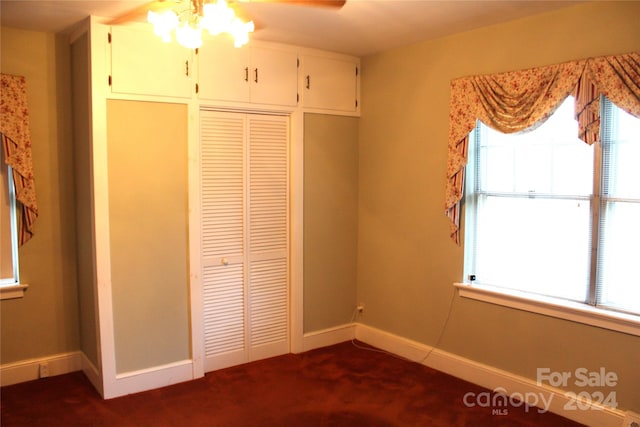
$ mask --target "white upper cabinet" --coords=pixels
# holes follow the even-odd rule
[[[252,102],[293,106],[297,105],[297,90],[298,60],[296,51],[279,50],[274,48],[251,47],[251,63],[252,81],[251,98]]]
[[[230,36],[205,37],[202,47],[196,51],[183,47],[175,41],[164,43],[148,24],[137,23],[110,27],[107,56],[110,60],[109,77],[110,93],[116,96],[152,96],[191,99],[197,98],[202,104],[223,105],[241,107],[247,104],[261,106],[266,109],[282,107],[301,107],[305,110],[334,114],[359,115],[359,59],[355,57],[276,43],[253,41],[240,48],[235,48]]]
[[[359,64],[356,59],[348,59],[318,56],[314,55],[306,55],[302,57],[303,108],[355,112],[358,108],[358,92]]]
[[[246,45],[240,48],[235,48],[230,40],[225,38],[220,40],[205,40],[203,45],[198,51],[198,62],[199,66],[198,81],[198,94],[200,99],[219,100],[228,100],[242,102],[250,102],[250,86],[249,47]]]
[[[111,89],[113,93],[143,95],[151,95],[173,97],[191,97],[195,90],[194,66],[193,61],[194,52],[181,46],[174,41],[170,43],[165,43],[153,33],[151,26],[145,25],[113,26],[110,33],[111,65],[110,76]]]
[[[199,98],[205,100],[244,102],[263,104],[293,106],[297,105],[297,79],[298,61],[296,52],[285,48],[254,46],[238,48],[233,47],[232,42],[224,37],[212,40],[206,40],[198,52],[199,72]]]

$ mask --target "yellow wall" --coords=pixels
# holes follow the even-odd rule
[[[450,240],[447,220],[444,214],[444,195],[447,154],[449,83],[451,79],[467,75],[505,71],[556,63],[581,58],[640,50],[640,2],[604,2],[581,4],[554,12],[430,41],[364,58],[362,68],[362,114],[360,128],[358,277],[358,300],[367,303],[363,323],[535,380],[537,367],[547,367],[559,371],[572,371],[582,366],[594,371],[602,366],[618,374],[617,398],[621,408],[640,410],[640,372],[637,362],[640,351],[640,338],[597,328],[457,297],[451,284],[463,278],[463,249]],[[438,339],[451,305],[451,314],[440,343]]]
[[[116,366],[117,374],[190,359],[188,243],[187,128],[187,104],[108,100],[107,105],[107,121],[109,173],[109,208],[110,250]]]
[[[342,324],[349,304],[362,301],[367,305],[362,320],[366,324],[534,379],[537,366],[567,372],[582,366],[593,369],[603,366],[618,373],[620,380],[616,389],[620,407],[640,411],[640,376],[635,355],[640,354],[640,339],[632,336],[456,297],[451,283],[461,280],[463,249],[449,241],[447,220],[443,211],[450,79],[462,76],[519,69],[593,56],[640,50],[640,2],[609,2],[581,4],[546,14],[394,50],[362,60],[362,114],[358,131],[358,165],[351,165],[353,153],[331,144],[332,153],[343,160],[346,174],[358,173],[357,208],[349,209],[349,216],[357,210],[357,297],[345,279],[345,287],[333,287],[324,295],[321,276],[305,293],[305,332]],[[1,363],[7,363],[80,349],[76,287],[72,147],[70,134],[69,79],[69,46],[49,34],[2,28],[1,72],[26,75],[28,81],[36,181],[41,215],[36,226],[36,237],[20,250],[22,279],[31,285],[24,299],[1,302]],[[184,357],[187,346],[182,332],[186,314],[180,301],[175,342],[179,342],[172,359]],[[138,357],[144,350],[137,348],[124,357],[127,369],[142,365]],[[328,295],[339,296],[341,308],[324,313]],[[441,341],[437,342],[451,303],[451,313]],[[315,126],[324,127],[326,118],[314,116]],[[348,238],[342,247],[348,255],[353,253]],[[355,275],[347,265],[341,279]],[[351,220],[337,217],[346,231]],[[341,194],[346,204],[351,195]],[[349,175],[350,192],[354,179]],[[318,246],[326,251],[326,241]]]
[[[96,296],[97,288],[96,269],[94,263],[95,256],[92,210],[91,145],[90,94],[89,46],[88,33],[75,40],[71,47],[71,71],[74,151],[75,181],[75,206],[76,218],[77,270],[79,313],[80,349],[91,363],[100,371],[101,366],[99,354],[97,307],[97,300]]]
[[[304,137],[304,332],[311,332],[345,324],[351,321],[356,302],[357,217],[358,155],[358,118],[315,114],[305,114]]]
[[[78,313],[75,260],[75,232],[74,185],[70,110],[69,47],[66,41],[51,34],[19,30],[2,27],[0,31],[1,41],[0,65],[2,73],[24,75],[27,81],[35,181],[38,200],[39,216],[35,226],[35,236],[19,250],[21,281],[30,285],[23,299],[1,301],[1,364],[79,350]]]

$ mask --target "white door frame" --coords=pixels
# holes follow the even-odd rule
[[[253,109],[209,106],[193,101],[189,107],[189,137],[188,147],[189,177],[189,222],[190,282],[192,361],[193,379],[205,376],[204,351],[203,304],[200,251],[201,245],[200,194],[200,118],[200,108],[245,113],[254,113],[278,115],[288,115],[290,120],[290,156],[289,160],[290,222],[290,255],[289,327],[290,331],[289,348],[291,353],[299,353],[303,351],[303,191],[304,151],[304,112],[299,108],[289,111],[262,109]]]

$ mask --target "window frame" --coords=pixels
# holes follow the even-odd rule
[[[4,161],[4,153],[1,153],[0,160],[0,167],[4,168],[4,172],[6,172],[6,181],[3,173],[0,185],[8,189],[8,206],[0,206],[0,209],[7,210],[1,214],[5,215],[8,211],[10,226],[10,232],[12,259],[12,275],[5,277],[0,276],[0,300],[19,298],[23,297],[28,285],[20,283],[20,276],[18,246],[17,204],[13,179],[13,170]]]
[[[465,248],[464,253],[464,278],[462,282],[453,283],[461,297],[467,298],[581,323],[630,334],[640,337],[640,315],[617,311],[612,308],[602,308],[596,305],[597,283],[597,244],[591,244],[591,260],[589,280],[589,287],[585,290],[588,295],[584,302],[579,302],[496,286],[474,282],[472,269],[474,253],[470,247],[477,225],[476,205],[478,197],[474,187],[477,177],[475,152],[477,147],[477,133],[479,125],[469,134],[468,163],[465,169],[465,193],[462,204],[464,221],[463,236]],[[590,241],[599,242],[602,177],[602,148],[599,141],[594,148],[593,182],[594,186],[590,199],[592,228]],[[612,108],[613,104],[601,96],[602,113],[601,117],[605,117],[604,108]]]

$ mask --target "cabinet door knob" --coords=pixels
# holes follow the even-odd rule
[[[221,260],[221,264],[227,266],[225,265],[229,265],[229,262],[227,258],[222,258]]]

